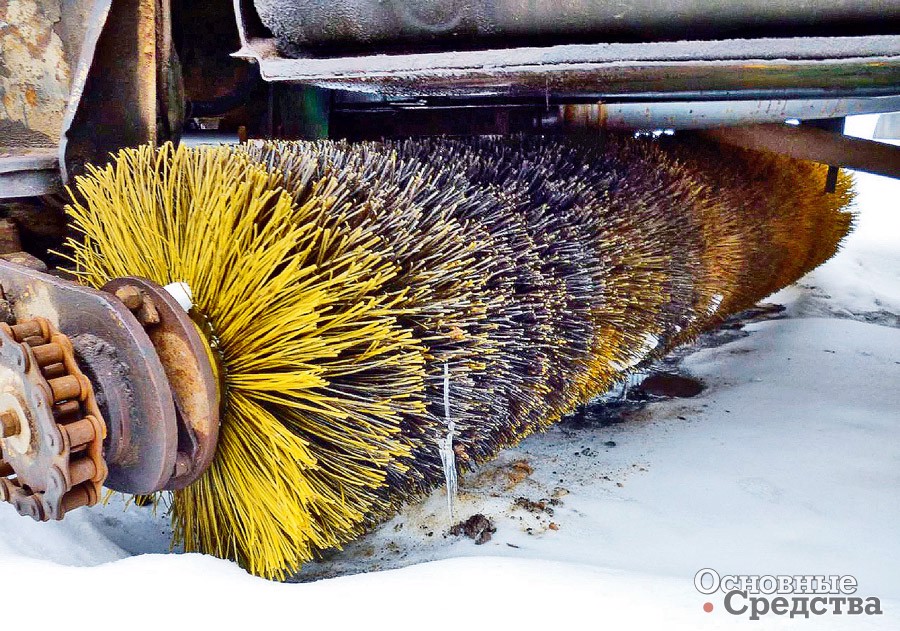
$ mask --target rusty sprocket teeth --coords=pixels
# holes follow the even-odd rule
[[[13,503],[20,513],[41,521],[61,519],[67,512],[81,506],[97,504],[108,469],[103,457],[103,444],[106,434],[106,426],[96,401],[91,383],[77,365],[70,340],[44,318],[34,318],[12,325],[0,324],[0,353],[5,364],[3,391],[0,396],[6,408],[0,414],[3,419],[3,458],[0,462],[0,499]]]

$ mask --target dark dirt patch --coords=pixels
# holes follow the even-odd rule
[[[652,373],[649,379],[662,374],[673,377],[677,380],[692,380],[689,376],[680,374],[680,365],[684,357],[703,348],[715,348],[749,336],[744,326],[751,323],[785,318],[783,305],[760,303],[754,307],[729,317],[717,327],[702,333],[695,342],[677,348],[663,358],[636,366],[633,375]],[[624,423],[658,396],[686,396],[675,394],[671,395],[648,392],[641,386],[627,387],[616,386],[612,391],[621,390],[621,394],[599,397],[561,420],[560,427],[565,431],[611,426]]]
[[[703,383],[693,378],[677,374],[665,373],[657,373],[645,378],[637,388],[645,394],[658,397],[666,397],[689,398],[699,395],[704,389]]]
[[[553,509],[548,506],[548,502],[543,500],[537,501],[530,500],[524,497],[518,497],[513,503],[514,506],[525,510],[532,513],[545,513],[550,516],[554,514]]]
[[[477,513],[466,520],[455,525],[449,531],[450,534],[456,536],[464,535],[474,540],[476,545],[481,545],[491,540],[492,534],[497,531],[491,520],[481,513]]]

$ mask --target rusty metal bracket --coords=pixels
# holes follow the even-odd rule
[[[178,442],[176,410],[165,370],[150,338],[133,314],[113,295],[91,289],[63,279],[0,260],[0,283],[18,321],[44,316],[57,330],[74,340],[77,361],[98,389],[98,404],[110,427],[109,437],[104,445],[104,454],[109,470],[106,486],[115,490],[133,493],[149,493],[163,488],[174,474]],[[110,393],[124,393],[126,397],[112,398]],[[84,338],[89,333],[94,339]]]
[[[87,74],[78,76],[84,83],[75,108],[69,107],[66,113],[66,125],[60,148],[63,171],[67,180],[78,174],[85,163],[104,164],[111,152],[123,147],[159,142],[158,127],[168,117],[158,105],[166,86],[159,86],[163,77],[168,83],[168,74],[159,67],[171,64],[172,48],[169,33],[170,10],[168,0],[120,0],[112,3],[105,18],[105,25],[97,37]]]

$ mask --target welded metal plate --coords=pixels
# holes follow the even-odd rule
[[[900,83],[900,36],[763,38],[757,39],[596,44],[411,54],[348,56],[333,58],[286,58],[279,55],[274,40],[250,37],[239,15],[239,23],[244,29],[240,55],[259,61],[262,78],[271,81],[292,81],[330,88],[370,92],[396,97],[431,96],[532,97],[555,95],[608,98],[627,96],[631,98],[805,98],[896,94]]]
[[[127,427],[129,434],[126,448],[119,450],[114,462],[107,456],[109,471],[106,487],[130,493],[148,493],[163,487],[173,474],[177,449],[177,425],[175,408],[165,372],[149,337],[132,313],[112,295],[97,291],[57,277],[0,260],[0,283],[7,298],[11,301],[16,318],[45,317],[64,334],[75,340],[80,334],[89,334],[101,340],[116,353],[116,364],[127,369],[127,381],[131,384],[133,399],[127,411]],[[90,357],[80,356],[79,362],[90,363]]]

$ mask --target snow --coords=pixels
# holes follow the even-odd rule
[[[448,534],[447,496],[440,490],[339,553],[305,567],[292,584],[278,584],[251,577],[232,563],[200,555],[170,553],[166,510],[128,506],[115,495],[105,507],[76,511],[60,523],[37,524],[0,505],[0,575],[5,585],[3,628],[24,629],[65,622],[72,629],[119,625],[129,628],[254,628],[319,625],[325,628],[522,628],[729,629],[733,628],[900,629],[900,441],[895,440],[900,408],[900,211],[900,182],[859,174],[858,227],[836,258],[769,300],[786,305],[785,317],[752,322],[741,332],[723,332],[679,359],[679,369],[702,380],[707,388],[696,398],[660,401],[624,412],[618,423],[568,422],[527,440],[461,480],[454,510],[460,519],[479,512],[491,518],[497,530],[483,546]],[[705,596],[693,589],[694,574],[707,566],[723,574],[851,574],[859,580],[858,596],[881,598],[882,616],[821,615],[809,620],[769,615],[760,624],[724,612],[721,593]],[[874,116],[852,121],[851,133],[870,134]],[[711,614],[701,609],[707,600],[715,605]]]
[[[193,297],[191,289],[188,283],[181,281],[168,284],[164,288],[168,293],[174,297],[177,302],[185,312],[189,312],[193,306]]]
[[[773,301],[788,303],[791,315],[796,317],[822,315],[841,317],[858,317],[866,313],[870,321],[886,321],[900,326],[900,248],[897,243],[900,232],[900,188],[898,181],[859,172],[856,176],[858,193],[856,203],[860,212],[854,230],[844,243],[841,254],[812,272],[795,285],[774,296]],[[848,118],[847,134],[871,138],[878,117],[872,115]]]

